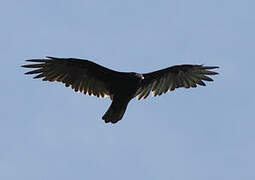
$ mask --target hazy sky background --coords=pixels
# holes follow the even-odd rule
[[[255,1],[249,0],[190,0],[132,0],[124,1],[110,0],[106,1],[92,0],[61,1],[57,0],[8,0],[0,2],[0,48],[1,56],[0,65],[1,69],[0,84],[1,88],[0,115],[0,180],[7,180],[78,180],[95,179],[128,180],[132,179],[161,180],[185,180],[189,179],[204,180],[241,180],[255,180],[255,119],[254,115],[255,99],[254,67],[255,63]],[[180,89],[156,98],[150,97],[142,101],[133,100],[129,105],[124,118],[118,123],[113,125],[104,123],[101,118],[111,103],[109,99],[100,99],[73,92],[70,88],[65,88],[62,84],[45,82],[23,75],[26,70],[20,67],[28,58],[42,58],[47,56],[86,58],[113,69],[123,71],[149,72],[177,64],[190,63],[220,66],[219,75],[214,77],[215,81],[207,86],[194,89]]]

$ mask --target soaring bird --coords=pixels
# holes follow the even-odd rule
[[[165,93],[182,87],[187,88],[194,88],[198,85],[203,86],[207,85],[202,81],[213,81],[213,79],[207,76],[219,74],[211,70],[219,67],[215,66],[193,65],[190,64],[176,65],[160,70],[148,73],[120,72],[112,70],[85,59],[67,58],[46,57],[45,59],[30,59],[25,61],[32,62],[34,63],[21,66],[27,68],[36,68],[24,74],[35,74],[34,78],[43,78],[42,81],[55,81],[64,83],[66,87],[71,87],[74,91],[99,97],[105,97],[109,96],[112,101],[111,105],[102,118],[106,123],[110,122],[115,123],[121,120],[131,99],[135,97],[139,100],[144,99],[152,92],[154,96],[159,96]]]

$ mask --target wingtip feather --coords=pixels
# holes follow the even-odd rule
[[[202,68],[205,69],[216,69],[220,67],[218,66],[206,66],[202,65]]]
[[[50,60],[45,59],[30,59],[25,61],[30,62],[46,62]]]

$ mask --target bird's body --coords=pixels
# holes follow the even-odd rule
[[[112,94],[112,103],[109,109],[103,117],[103,119],[107,122],[112,122],[114,123],[121,119],[122,119],[128,104],[130,100],[134,98],[134,96],[140,85],[142,81],[143,77],[141,74],[133,73],[131,73],[119,72],[119,75],[110,83],[108,84],[112,85],[110,88],[110,94]]]
[[[110,93],[121,98],[122,97],[128,98],[126,97],[133,98],[135,93],[138,89],[143,78],[144,77],[140,74],[132,72],[118,72],[118,75],[112,78],[111,84],[110,82],[109,84],[111,85],[110,89]],[[121,81],[121,85],[120,87],[120,83]]]
[[[79,91],[89,95],[93,95],[100,97],[111,96],[112,104],[102,118],[107,122],[115,123],[122,119],[127,107],[129,101],[135,97],[139,99],[145,99],[152,91],[155,97],[157,96],[180,87],[188,88],[197,86],[197,84],[204,86],[206,84],[202,81],[214,81],[207,75],[214,75],[218,73],[209,70],[219,67],[214,66],[192,65],[182,65],[174,66],[154,72],[143,74],[132,72],[120,72],[109,69],[88,60],[69,58],[61,58],[47,57],[50,59],[32,59],[26,61],[40,63],[38,64],[32,64],[24,65],[21,67],[32,68],[37,68],[24,74],[38,74],[33,78],[42,78],[46,81],[56,81],[64,83],[66,87],[70,87],[76,91]]]

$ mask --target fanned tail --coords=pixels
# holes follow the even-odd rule
[[[110,122],[112,123],[116,123],[120,120],[121,120],[126,110],[127,106],[129,102],[130,101],[125,101],[113,100],[109,108],[106,112],[102,118],[106,123]]]

